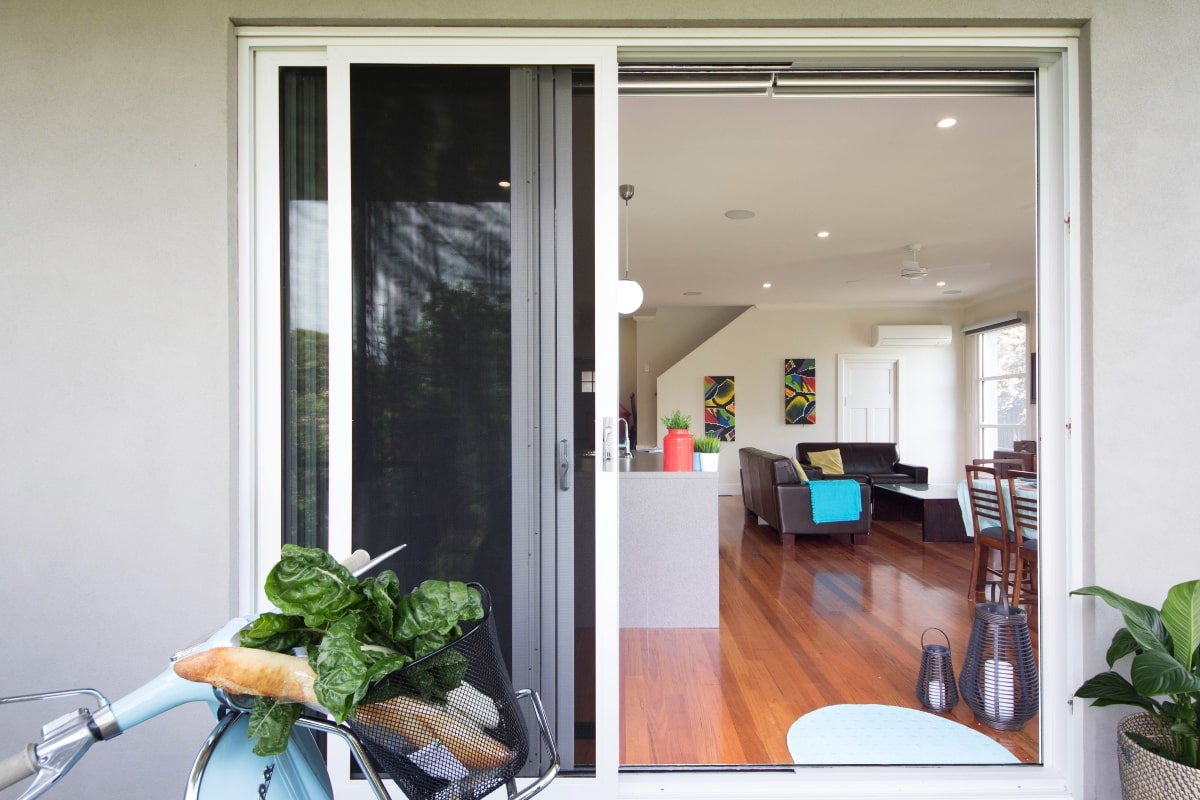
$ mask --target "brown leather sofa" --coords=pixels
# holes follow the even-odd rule
[[[754,514],[778,533],[781,544],[792,545],[797,535],[849,535],[851,544],[855,543],[855,536],[869,534],[871,519],[870,486],[864,483],[860,487],[862,510],[859,520],[844,522],[829,522],[817,523],[813,521],[811,496],[808,484],[799,479],[793,463],[789,457],[754,448],[739,448],[743,499],[747,514]]]
[[[824,475],[822,469],[811,465],[809,453],[840,449],[843,468],[843,477],[857,480],[861,483],[928,483],[928,467],[904,464],[900,462],[896,443],[856,442],[801,442],[796,445],[796,457],[811,480],[830,476]]]

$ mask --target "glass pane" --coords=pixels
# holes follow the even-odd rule
[[[395,567],[406,588],[428,578],[477,581],[488,588],[496,602],[499,639],[511,666],[512,483],[510,279],[511,243],[509,190],[500,184],[510,177],[510,70],[506,67],[437,67],[394,65],[356,65],[351,67],[351,122],[354,325],[353,545],[378,553],[400,543],[409,544]]]
[[[1022,325],[1014,325],[980,334],[981,345],[980,376],[985,377],[1024,374],[1026,370],[1026,327]]]
[[[1016,441],[1025,439],[1026,429],[1023,425],[1019,427],[986,427],[981,429],[982,446],[980,451],[983,457],[991,457],[997,449],[1012,450]]]
[[[281,285],[283,371],[283,542],[326,549],[328,530],[328,365],[327,271],[328,255],[326,112],[326,76],[324,68],[292,68],[280,71]]]
[[[1026,380],[1022,377],[983,381],[981,385],[981,423],[987,425],[1024,425],[1026,418]]]

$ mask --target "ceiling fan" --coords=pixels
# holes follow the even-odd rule
[[[912,283],[920,282],[932,272],[973,271],[988,269],[991,265],[987,263],[963,264],[930,268],[919,263],[918,256],[923,246],[919,243],[914,243],[907,246],[909,257],[901,261],[900,277]]]
[[[921,265],[918,260],[918,255],[922,246],[918,243],[907,245],[910,257],[901,261],[901,267],[900,276],[909,281],[919,281],[925,278],[929,274],[929,270]]]
[[[975,271],[988,269],[991,265],[987,263],[960,264],[943,266],[927,267],[918,260],[923,247],[920,243],[906,245],[907,256],[900,261],[899,277],[910,285],[917,285],[932,273],[947,273],[957,271]],[[876,267],[874,272],[843,279],[844,283],[858,283],[864,281],[880,282],[885,281],[894,281],[896,273],[889,271],[885,273]]]

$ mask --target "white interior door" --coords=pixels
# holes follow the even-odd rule
[[[897,433],[897,409],[896,405],[898,360],[872,357],[839,356],[839,441],[895,442]]]

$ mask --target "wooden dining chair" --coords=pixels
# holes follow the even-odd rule
[[[977,466],[988,466],[996,470],[998,476],[1001,480],[1005,480],[1009,471],[1014,470],[1021,470],[1025,468],[1025,462],[1017,458],[1010,459],[1006,458],[980,458],[972,460],[972,465]]]
[[[1028,482],[1021,486],[1022,479],[1032,479],[1036,481],[1037,473],[1011,469],[1007,474],[1011,512],[1011,524],[1016,536],[1014,552],[1016,562],[1012,594],[1012,606],[1019,606],[1023,600],[1028,604],[1036,603],[1038,590],[1038,497],[1036,488],[1030,491]]]
[[[1009,591],[1009,574],[1011,569],[1013,536],[1008,520],[1008,512],[999,475],[994,467],[972,464],[966,466],[966,485],[974,544],[970,581],[968,585],[967,596],[970,603],[999,602]],[[994,587],[993,596],[989,597],[989,589]]]

